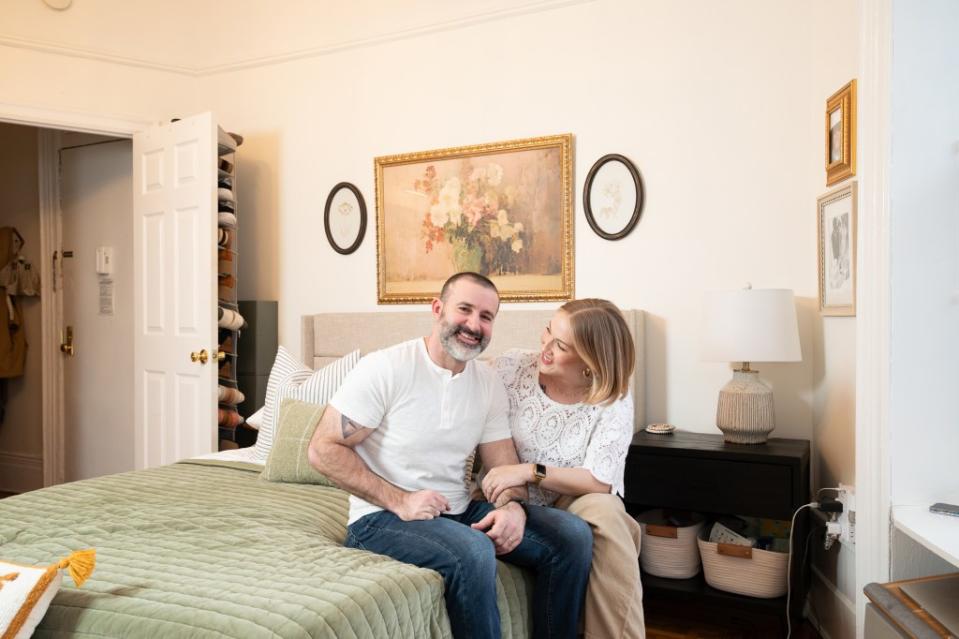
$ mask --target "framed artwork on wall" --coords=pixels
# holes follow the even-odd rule
[[[376,192],[378,304],[427,302],[437,295],[444,280],[458,271],[476,271],[489,277],[497,285],[503,301],[569,300],[573,295],[572,134],[550,136],[379,157],[375,159]]]
[[[639,172],[629,159],[619,154],[609,154],[600,158],[592,167],[587,176],[583,192],[583,204],[587,221],[594,232],[601,237],[608,240],[618,240],[629,234],[639,221],[644,202],[644,188]]]
[[[825,118],[825,151],[826,185],[830,186],[856,174],[856,80],[853,79],[827,100]]]
[[[367,219],[367,213],[364,198],[356,186],[347,182],[342,182],[335,185],[330,192],[326,201],[324,212],[324,227],[327,238],[332,248],[338,253],[345,255],[353,253],[361,244],[365,234]]]
[[[819,308],[824,316],[854,316],[856,312],[856,264],[857,208],[856,181],[817,198],[818,258]]]

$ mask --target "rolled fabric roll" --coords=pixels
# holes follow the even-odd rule
[[[238,389],[225,386],[219,384],[218,391],[218,402],[223,404],[236,405],[243,402],[245,399],[245,395]]]
[[[240,330],[245,324],[245,319],[237,312],[227,308],[220,307],[219,312],[218,327],[225,328],[231,330]]]
[[[243,423],[243,419],[235,410],[223,409],[218,409],[218,426],[226,428],[234,428]]]
[[[237,218],[233,213],[220,211],[218,214],[218,225],[226,227],[235,227],[237,222]]]
[[[227,159],[220,157],[218,164],[218,169],[229,175],[232,175],[234,170],[234,166],[232,162]]]
[[[230,212],[235,213],[235,202],[223,200],[218,200],[218,212]]]
[[[223,188],[232,189],[233,187],[233,177],[226,173],[222,171],[218,173],[218,186]]]
[[[238,145],[236,138],[221,129],[218,129],[218,154],[223,155],[229,153],[235,152]]]
[[[218,190],[218,198],[220,202],[228,201],[229,202],[235,202],[235,198],[233,193],[231,189],[220,187]]]
[[[224,248],[228,246],[230,238],[229,233],[226,228],[218,228],[218,246]]]

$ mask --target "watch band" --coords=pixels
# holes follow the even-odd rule
[[[537,464],[533,464],[533,478],[532,483],[537,486],[545,479],[546,475],[546,465],[539,463],[535,463]]]

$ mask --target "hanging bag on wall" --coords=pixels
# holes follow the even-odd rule
[[[19,232],[13,227],[1,227],[0,232],[0,293],[4,299],[0,310],[0,423],[3,422],[7,396],[6,379],[23,376],[25,366],[27,345],[22,310],[19,296],[34,296],[39,295],[39,275],[19,253],[25,242]]]

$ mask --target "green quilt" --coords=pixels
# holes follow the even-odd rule
[[[20,563],[48,564],[77,549],[96,548],[97,568],[82,589],[74,588],[68,577],[34,636],[40,638],[52,637],[327,638],[439,638],[451,636],[443,598],[443,582],[439,574],[366,552],[343,548],[348,507],[346,492],[321,486],[264,482],[259,477],[260,467],[246,464],[196,461],[71,483],[0,500],[0,558]],[[504,638],[529,636],[528,608],[533,580],[522,571],[500,561],[497,587]]]

